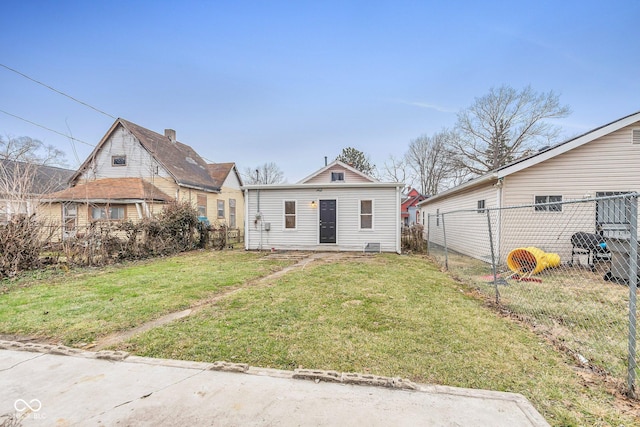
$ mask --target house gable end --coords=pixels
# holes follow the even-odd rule
[[[346,164],[340,161],[336,160],[300,181],[299,184],[312,184],[323,183],[332,184],[366,182],[377,182],[379,181]]]
[[[152,180],[156,177],[175,180],[166,168],[149,153],[136,137],[127,131],[123,126],[119,125],[111,129],[87,160],[74,176],[74,185],[81,180],[91,180],[109,178],[142,178],[148,180]]]
[[[638,112],[592,130],[586,133],[556,145],[527,158],[515,162],[498,169],[498,177],[501,178],[537,164],[576,148],[635,123],[640,123],[640,112]]]

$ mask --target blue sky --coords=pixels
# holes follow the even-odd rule
[[[520,89],[529,84],[537,91],[553,91],[574,111],[568,118],[557,121],[568,138],[640,110],[640,3],[636,1],[375,1],[259,2],[229,1],[3,1],[0,13],[0,62],[113,115],[126,119],[160,133],[166,128],[176,129],[178,140],[191,146],[206,159],[217,162],[235,161],[241,170],[271,161],[279,165],[289,182],[296,182],[324,165],[324,156],[334,159],[347,145],[366,152],[379,167],[392,155],[401,156],[412,139],[453,126],[458,110],[467,107],[491,88],[505,84]],[[97,144],[114,120],[0,67],[0,109],[92,144]],[[0,113],[0,133],[4,136],[31,136],[64,150],[70,168],[76,168],[93,148]]]

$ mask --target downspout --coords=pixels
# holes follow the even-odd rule
[[[263,230],[262,229],[262,216],[260,210],[260,190],[258,187],[257,192],[257,208],[256,219],[259,223],[259,234],[260,238],[259,239],[259,250],[262,251]]]
[[[401,197],[400,193],[401,187],[397,185],[396,190],[396,212],[398,216],[396,219],[396,253],[401,254],[402,250],[401,245],[401,224],[402,220],[401,213]]]
[[[496,195],[496,205],[497,209],[496,222],[496,228],[495,232],[496,236],[495,248],[497,248],[497,261],[499,265],[501,257],[501,234],[502,230],[501,225],[503,194],[504,181],[504,177],[502,177],[497,180],[495,187],[497,188]]]
[[[244,221],[245,239],[245,250],[249,250],[249,237],[250,233],[249,222],[249,194],[250,194],[248,189],[244,189],[245,209]]]

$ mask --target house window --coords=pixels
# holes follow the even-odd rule
[[[284,213],[285,229],[296,229],[296,201],[284,201]]]
[[[236,228],[236,200],[234,199],[229,199],[229,227],[233,229],[234,228]]]
[[[436,212],[436,226],[439,227],[440,225],[440,216],[439,209],[437,209]]]
[[[373,200],[360,200],[360,229],[373,229]]]
[[[477,203],[477,213],[484,213],[485,211],[485,200],[478,200]]]
[[[121,205],[105,205],[101,206],[91,206],[91,220],[123,220],[125,217],[125,206]]]
[[[126,155],[115,155],[111,157],[112,166],[116,167],[117,166],[126,166]]]
[[[77,205],[74,203],[68,203],[63,205],[63,216],[64,232],[70,232],[75,231],[77,220],[76,222],[77,216]]]
[[[331,172],[331,182],[344,182],[344,172]]]
[[[547,196],[535,196],[535,202],[534,210],[537,211],[560,212],[562,211],[562,195],[549,195]]]
[[[199,217],[207,217],[207,196],[206,194],[202,195],[198,194],[200,195],[197,195],[197,212]]]
[[[225,201],[223,200],[218,200],[217,203],[217,217],[220,219],[224,219],[225,217]]]

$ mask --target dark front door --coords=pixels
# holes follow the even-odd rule
[[[320,210],[319,223],[320,231],[319,235],[320,239],[320,243],[336,243],[336,200],[319,200],[319,206]]]

